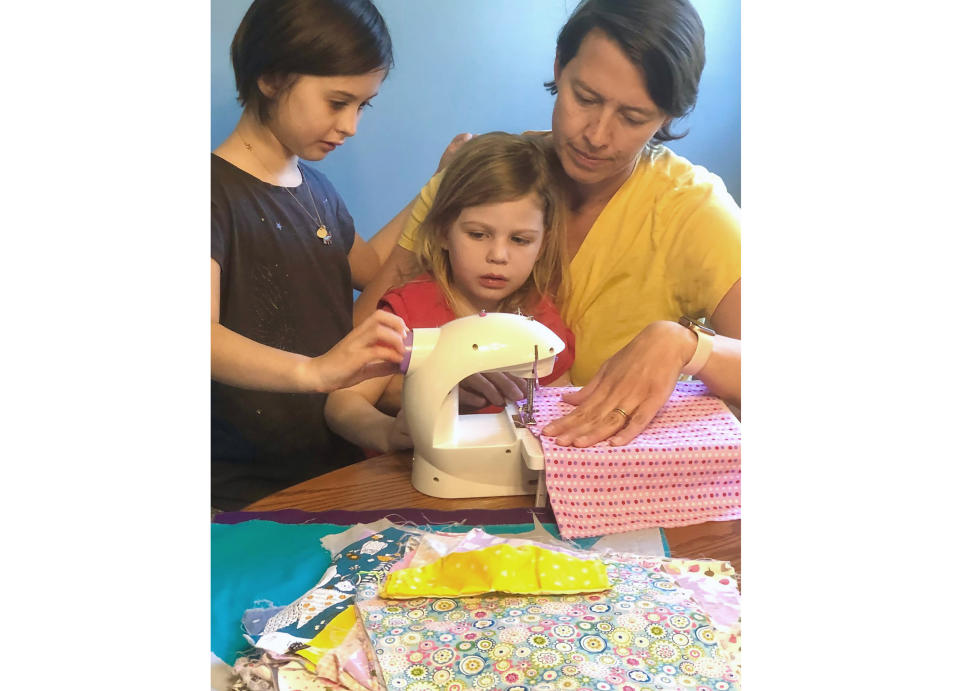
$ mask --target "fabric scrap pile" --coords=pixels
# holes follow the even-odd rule
[[[335,689],[374,691],[397,688],[418,691],[481,689],[624,689],[709,689],[717,691],[739,688],[739,596],[733,571],[727,563],[582,550],[560,540],[494,536],[477,527],[467,533],[445,533],[392,524],[384,520],[323,538],[323,545],[335,556],[316,585],[286,607],[248,610],[243,621],[257,653],[236,660],[234,689],[245,691],[281,691]]]

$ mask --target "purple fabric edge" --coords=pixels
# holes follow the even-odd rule
[[[463,522],[469,525],[497,525],[530,523],[534,514],[541,523],[557,523],[551,508],[531,508],[507,509],[472,509],[460,511],[446,511],[430,509],[404,508],[355,511],[345,510],[334,510],[319,512],[310,512],[297,509],[286,509],[270,511],[245,511],[223,512],[213,516],[212,523],[235,524],[251,520],[265,520],[285,524],[326,523],[338,525],[347,525],[372,522],[388,516],[397,521],[408,521],[421,525],[432,525]]]

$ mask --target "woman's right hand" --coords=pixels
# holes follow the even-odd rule
[[[326,353],[305,362],[305,375],[317,392],[328,392],[347,387],[369,378],[399,373],[399,364],[405,355],[404,338],[408,331],[403,319],[396,315],[382,310],[377,310]]]
[[[436,172],[438,173],[446,167],[456,152],[463,144],[474,136],[472,133],[460,133],[453,138],[444,151],[438,164]]]

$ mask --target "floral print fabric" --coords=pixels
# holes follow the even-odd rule
[[[696,601],[708,615],[719,634],[718,639],[720,644],[725,650],[735,673],[740,674],[740,660],[741,654],[740,641],[741,631],[740,608],[740,598],[736,574],[730,563],[713,560],[700,560],[669,558],[663,560],[663,571],[672,576],[677,584],[689,590]]]
[[[604,558],[612,588],[602,593],[528,596],[495,594],[455,599],[427,597],[408,600],[386,600],[375,596],[375,588],[358,587],[357,606],[374,648],[386,688],[413,691],[464,691],[468,689],[522,689],[545,691],[557,689],[643,691],[658,689],[687,689],[721,691],[738,688],[738,678],[724,649],[718,643],[718,631],[687,589],[678,586],[676,580],[663,570],[664,560],[625,555]]]

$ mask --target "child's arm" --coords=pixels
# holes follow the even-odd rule
[[[220,265],[211,259],[211,379],[236,387],[266,391],[297,393],[320,393],[351,385],[363,379],[395,371],[404,354],[403,338],[405,327],[401,318],[383,311],[377,311],[323,355],[310,357],[263,345],[227,328],[220,323]]]
[[[342,437],[364,448],[375,449],[383,454],[413,446],[408,433],[402,409],[395,418],[380,412],[375,405],[392,377],[388,376],[367,380],[352,387],[332,392],[328,397],[324,412],[329,427]]]
[[[416,256],[413,252],[397,245],[381,266],[376,276],[369,281],[362,293],[354,303],[354,325],[358,325],[371,314],[375,311],[379,300],[392,286],[398,285],[403,281],[404,277],[412,274],[418,266]]]

